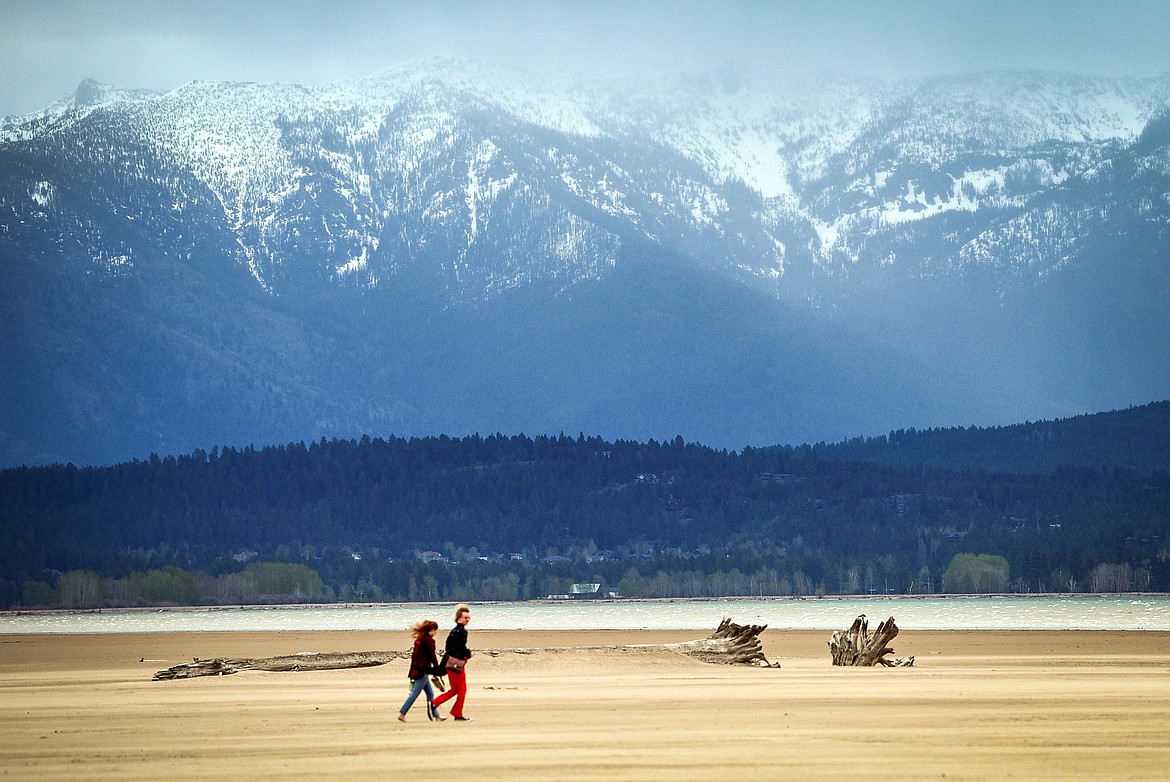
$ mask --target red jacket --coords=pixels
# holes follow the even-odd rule
[[[429,633],[425,633],[415,641],[413,649],[408,677],[413,680],[432,674],[438,665],[434,638]]]

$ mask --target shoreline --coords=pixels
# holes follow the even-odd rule
[[[470,606],[535,606],[597,604],[668,604],[713,603],[732,601],[747,602],[773,602],[915,600],[1061,599],[1142,598],[1168,598],[1170,592],[1117,592],[1079,593],[1041,592],[1040,593],[910,594],[804,595],[638,598],[546,599],[507,601],[469,601]],[[386,602],[349,602],[326,603],[276,603],[188,605],[120,606],[89,608],[36,608],[0,609],[0,617],[51,615],[84,615],[112,613],[205,612],[251,610],[321,610],[339,608],[404,608],[453,607],[458,601]]]
[[[1170,630],[1170,595],[1154,593],[1098,594],[1079,593],[1042,596],[1011,595],[891,596],[776,597],[766,598],[670,598],[603,600],[484,602],[473,603],[480,629],[509,630],[542,629],[595,629],[632,630],[675,629],[709,632],[723,619],[785,630],[838,630],[848,628],[858,615],[867,615],[872,625],[892,616],[904,630],[1019,630],[1040,629],[1144,631]],[[421,603],[347,603],[109,608],[77,610],[10,611],[0,613],[0,638],[14,634],[87,634],[173,632],[326,631],[333,630],[384,631],[404,628],[426,617],[444,624],[455,604],[446,602]]]

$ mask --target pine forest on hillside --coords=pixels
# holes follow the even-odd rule
[[[677,439],[658,443],[564,436],[489,436],[329,440],[260,448],[223,448],[94,469],[63,465],[0,471],[1,605],[62,607],[353,600],[518,600],[568,593],[574,583],[593,583],[622,597],[978,592],[1170,591],[1170,402],[1123,411],[999,429],[910,430],[832,445],[718,450]]]

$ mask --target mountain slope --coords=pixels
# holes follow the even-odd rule
[[[781,85],[735,69],[672,83],[620,85],[555,81],[437,60],[323,88],[203,82],[161,95],[90,84],[41,113],[0,122],[0,347],[8,374],[0,384],[0,463],[100,462],[215,445],[380,433],[583,431],[642,438],[684,435],[721,447],[840,438],[901,427],[1004,422],[1124,406],[1166,396],[1170,372],[1166,308],[1170,174],[1165,128],[1170,79],[1122,80],[1040,74],[988,74],[903,84],[828,78]]]

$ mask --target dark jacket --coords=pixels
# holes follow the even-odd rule
[[[412,653],[410,669],[408,675],[411,681],[434,673],[438,668],[434,638],[429,633],[425,633],[415,641]]]
[[[468,634],[465,626],[457,623],[446,638],[445,647],[444,664],[447,657],[454,657],[460,659],[466,660],[471,657],[471,653],[467,646],[467,642]]]

